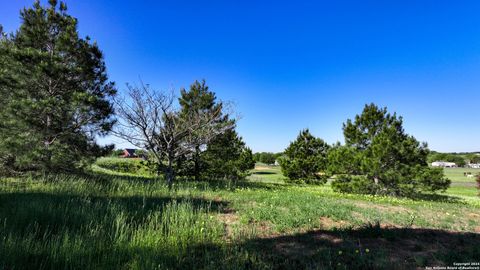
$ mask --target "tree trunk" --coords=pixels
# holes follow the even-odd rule
[[[200,179],[200,150],[199,146],[196,146],[194,156],[194,179],[195,181],[199,181]]]
[[[175,179],[175,174],[173,166],[174,162],[174,158],[172,154],[169,154],[168,157],[168,164],[166,172],[166,177],[168,188],[171,189],[173,185],[173,183]]]
[[[51,167],[51,160],[52,156],[50,148],[51,140],[52,139],[48,136],[48,132],[49,133],[52,120],[50,115],[47,115],[46,120],[47,137],[44,138],[44,148],[45,152],[44,161],[44,167],[43,169],[47,171],[50,171]]]

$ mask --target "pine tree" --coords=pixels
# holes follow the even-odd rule
[[[279,160],[283,174],[292,182],[301,182],[321,184],[325,183],[328,178],[326,174],[327,168],[327,154],[329,147],[329,145],[319,138],[313,136],[308,129],[305,129],[300,132],[296,140],[290,143],[290,145],[285,149],[283,157]]]
[[[245,178],[248,174],[248,171],[254,168],[255,164],[253,157],[252,151],[246,147],[241,137],[237,133],[233,127],[222,134],[218,136],[208,144],[206,151],[202,153],[201,156],[207,166],[203,174],[204,178],[215,179],[226,179],[237,180]]]
[[[202,114],[209,113],[221,112],[223,105],[221,102],[217,102],[215,93],[209,90],[209,88],[206,84],[205,80],[200,81],[195,81],[190,87],[188,91],[185,89],[181,89],[181,95],[179,99],[179,103],[181,107],[180,117],[186,119],[195,117]],[[194,177],[195,181],[199,181],[202,170],[204,170],[205,165],[201,158],[201,153],[206,146],[201,142],[197,140],[195,136],[191,136],[192,145],[194,146],[194,150],[191,155],[180,158],[177,165],[178,171],[184,174],[185,176]],[[227,121],[228,116],[221,117],[222,121]]]
[[[419,142],[412,136],[406,134],[403,128],[403,118],[388,113],[387,108],[380,108],[373,104],[365,106],[362,114],[356,116],[354,121],[349,120],[344,125],[344,133],[346,145],[331,152],[329,167],[331,172],[338,174],[344,174],[333,182],[333,188],[339,191],[348,192],[380,194],[402,196],[408,196],[424,191],[431,191],[444,190],[449,187],[450,181],[444,177],[442,169],[428,168],[427,158],[429,153],[427,145]],[[340,153],[344,156],[343,162],[335,162]]]
[[[48,7],[42,7],[39,1],[35,2],[32,8],[26,8],[21,11],[22,24],[16,33],[3,39],[0,44],[0,60],[3,67],[0,72],[0,93],[4,96],[0,124],[0,153],[15,155],[15,165],[21,169],[41,169],[46,171],[67,170],[79,167],[81,161],[99,155],[102,149],[95,143],[95,136],[104,134],[109,131],[114,123],[112,116],[113,111],[110,99],[116,92],[114,84],[108,81],[103,55],[98,46],[87,37],[82,39],[77,32],[78,21],[67,13],[66,4],[51,0]]]

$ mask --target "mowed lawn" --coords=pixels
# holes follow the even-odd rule
[[[278,167],[258,165],[246,182],[178,182],[171,192],[161,181],[148,177],[118,175],[104,170],[82,176],[37,177],[24,179],[12,178],[0,179],[0,269],[293,269],[411,269],[417,267],[477,261],[480,256],[480,201],[473,186],[454,186],[443,196],[427,196],[421,200],[333,193],[330,186],[286,185]],[[458,171],[446,171],[447,175],[458,175]],[[470,183],[465,179],[458,179],[455,183]]]
[[[444,170],[446,177],[453,181],[452,182],[451,186],[447,192],[447,194],[457,196],[467,196],[474,197],[478,195],[478,189],[476,189],[476,183],[475,176],[480,173],[480,169],[460,168],[445,168]],[[474,177],[469,177],[464,175],[464,173],[469,173]]]
[[[474,197],[474,198],[478,195],[479,191],[476,187],[475,175],[480,174],[480,169],[462,168],[445,168],[444,171],[446,177],[452,181],[451,187],[448,189],[446,193],[453,196],[463,196]],[[248,179],[251,181],[267,183],[272,183],[283,184],[285,183],[284,179],[285,179],[281,172],[280,166],[272,166],[264,164],[257,164],[251,175]],[[474,177],[468,177],[463,173],[469,173]],[[330,184],[328,182],[327,186]]]

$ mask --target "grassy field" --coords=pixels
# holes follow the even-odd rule
[[[471,177],[465,177],[464,172],[473,174],[471,175],[476,175],[480,173],[480,169],[458,168],[445,168],[444,170],[446,177],[453,181],[452,182],[451,186],[447,192],[447,194],[455,196],[465,196],[474,197],[478,194],[478,190],[476,188],[476,183],[475,178]]]
[[[171,192],[161,181],[152,178],[115,174],[105,169],[98,169],[90,175],[0,179],[0,269],[270,269],[409,269],[417,267],[477,261],[480,257],[480,201],[473,186],[455,185],[444,196],[431,196],[418,200],[334,193],[329,186],[294,186],[283,183],[279,168],[259,165],[246,182],[237,183],[213,182],[179,182]],[[458,176],[458,171],[446,171],[448,176]],[[454,179],[454,183],[470,183],[464,179]]]

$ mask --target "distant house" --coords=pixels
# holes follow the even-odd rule
[[[124,150],[121,156],[119,157],[126,158],[134,158],[138,157],[136,153],[136,150],[134,149],[124,149]]]
[[[434,167],[450,168],[454,168],[459,167],[455,164],[457,163],[450,162],[438,161],[434,161],[436,162],[432,162],[431,166]]]

